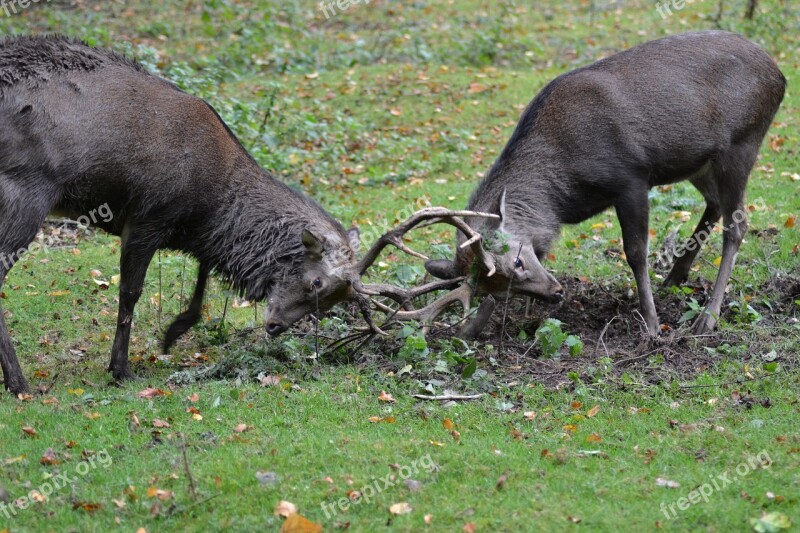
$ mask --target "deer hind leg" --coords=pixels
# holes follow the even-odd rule
[[[712,164],[709,160],[703,168],[688,179],[702,194],[706,202],[706,207],[692,235],[684,242],[682,246],[674,250],[673,265],[668,276],[663,283],[664,287],[678,286],[685,282],[696,257],[713,230],[721,215],[716,181]]]
[[[199,319],[201,314],[203,299],[208,277],[210,272],[208,265],[201,263],[199,267],[197,284],[191,301],[188,309],[179,315],[173,322],[168,329],[165,335],[163,347],[163,352],[166,354],[177,339],[192,327]]]
[[[0,289],[2,286],[6,275],[17,260],[31,249],[30,245],[53,205],[57,200],[57,195],[51,190],[40,187],[33,191],[16,185],[8,176],[0,172]],[[29,392],[29,385],[25,379],[9,334],[2,308],[0,308],[0,364],[4,378],[5,388],[15,394]]]
[[[741,243],[748,227],[745,203],[745,191],[748,177],[756,159],[761,138],[755,141],[739,145],[733,147],[715,162],[714,170],[717,184],[717,189],[723,220],[723,252],[718,274],[710,299],[704,311],[696,320],[693,327],[695,333],[700,334],[713,330],[718,320],[725,293]]]
[[[707,240],[720,217],[721,213],[717,200],[706,198],[707,206],[699,222],[692,235],[675,253],[673,266],[669,274],[662,284],[667,287],[679,286],[687,280],[690,269],[700,249]]]

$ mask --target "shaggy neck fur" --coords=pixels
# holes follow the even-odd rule
[[[305,248],[302,242],[302,233],[305,228],[322,240],[325,251],[321,266],[322,271],[331,272],[353,262],[355,257],[342,226],[314,201],[276,180],[258,167],[250,171],[249,179],[235,183],[228,198],[224,200],[213,220],[214,226],[209,228],[203,238],[204,248],[199,255],[249,300],[265,300],[274,287],[288,280],[296,280],[303,276],[305,259]]]
[[[558,234],[561,223],[558,213],[559,209],[559,185],[556,173],[540,162],[551,160],[542,147],[529,142],[524,148],[519,144],[509,143],[503,152],[474,192],[470,200],[468,209],[487,212],[497,212],[501,197],[505,190],[505,215],[500,230],[517,238],[520,242],[532,245],[538,255],[543,256],[547,252]],[[492,231],[491,221],[482,218],[474,227],[480,231]]]

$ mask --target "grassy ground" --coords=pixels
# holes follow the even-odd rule
[[[653,347],[640,339],[629,269],[620,255],[618,223],[610,211],[564,231],[548,262],[571,293],[561,307],[538,306],[529,320],[515,301],[480,342],[464,344],[439,327],[425,341],[411,325],[383,342],[316,358],[308,322],[274,343],[264,342],[259,306],[239,301],[215,282],[209,291],[204,319],[170,356],[159,355],[160,334],[191,293],[195,264],[167,252],[151,265],[145,294],[138,307],[130,354],[143,381],[116,389],[105,374],[117,306],[118,239],[65,226],[46,227],[59,245],[27,256],[11,271],[0,298],[27,376],[42,393],[26,401],[0,396],[0,525],[0,531],[279,529],[285,521],[272,513],[283,499],[326,529],[374,530],[491,531],[594,529],[731,531],[800,521],[800,434],[797,430],[800,293],[796,216],[800,214],[800,178],[797,164],[800,51],[800,13],[787,2],[763,1],[754,22],[743,22],[744,2],[725,2],[697,1],[663,19],[648,2],[487,2],[469,0],[359,3],[327,20],[315,2],[132,2],[49,2],[0,18],[2,33],[61,32],[129,53],[214,105],[263,166],[317,198],[344,223],[360,226],[366,244],[398,217],[427,203],[459,207],[505,144],[524,105],[554,76],[625,47],[670,33],[718,26],[744,32],[774,55],[789,80],[789,91],[750,180],[751,230],[742,248],[719,333],[693,339],[679,320],[706,296],[722,246],[719,233],[704,250],[687,290],[657,294],[660,319],[673,330]],[[686,184],[652,191],[653,252],[676,226],[686,236],[702,210],[701,196]],[[547,316],[556,318],[585,344],[580,354],[550,353],[534,334]],[[395,282],[417,282],[423,271],[390,254],[374,275]],[[447,406],[411,398],[415,392],[484,392],[480,400]],[[350,332],[350,311],[341,308],[320,323],[323,342]],[[419,232],[418,246],[441,254],[453,235],[438,228]],[[390,506],[406,502],[413,511],[392,515]],[[336,506],[340,498],[353,498],[346,512]],[[37,501],[21,509],[31,491]],[[397,402],[381,400],[383,390]]]

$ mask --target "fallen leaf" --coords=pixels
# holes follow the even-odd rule
[[[442,424],[444,428],[445,429],[449,431],[454,429],[454,424],[451,419],[447,418],[445,418],[442,423]]]
[[[38,434],[34,428],[29,426],[24,426],[23,428],[22,426],[22,431],[27,435],[33,437],[38,437]]]
[[[267,375],[262,377],[260,382],[262,387],[279,386],[281,380],[280,376],[271,375]]]
[[[61,461],[58,458],[55,451],[51,448],[48,448],[43,455],[40,460],[40,464],[45,465],[55,465],[60,464]]]
[[[587,413],[587,417],[593,417],[595,416],[599,413],[600,409],[600,405],[596,405],[590,409]]]
[[[280,500],[276,507],[273,514],[276,516],[282,516],[286,518],[298,512],[297,507],[292,503],[284,500]]]
[[[381,391],[380,395],[378,397],[379,401],[391,403],[396,403],[396,401],[392,396],[392,395],[385,392],[386,391]]]
[[[602,439],[599,434],[595,433],[593,433],[586,437],[586,442],[593,443],[598,443],[602,441]]]
[[[156,388],[147,388],[139,392],[138,397],[146,399],[151,399],[157,396],[166,396],[170,394],[166,391]]]
[[[402,503],[397,503],[390,506],[390,513],[396,515],[400,515],[407,514],[412,512],[412,508],[409,503],[405,502],[400,502]]]
[[[153,427],[158,428],[170,428],[170,424],[168,422],[158,419],[154,419],[152,423]]]
[[[675,481],[659,477],[659,478],[656,479],[656,485],[658,486],[670,488],[678,488],[680,487],[680,483]]]
[[[776,533],[783,529],[789,529],[791,526],[791,521],[789,517],[782,513],[778,512],[765,513],[759,518],[751,518],[750,523],[754,530],[759,533]]]
[[[309,520],[298,513],[295,513],[288,516],[281,529],[281,533],[320,533],[324,530],[322,526]]]
[[[78,510],[82,510],[89,513],[93,513],[103,508],[103,505],[99,503],[83,502],[77,502],[73,504],[73,509]]]
[[[237,433],[242,433],[250,430],[253,429],[252,426],[249,426],[245,424],[238,424],[233,430]]]

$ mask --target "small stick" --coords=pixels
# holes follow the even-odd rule
[[[187,454],[187,446],[185,440],[184,441],[181,448],[184,467],[189,483],[189,491],[191,495],[192,499],[196,501],[197,497],[195,483],[194,479],[190,470]]]
[[[419,399],[425,400],[440,401],[460,401],[473,400],[481,398],[484,394],[464,395],[430,395],[414,394],[413,397]]]
[[[609,327],[620,315],[616,315],[608,322],[607,322],[601,333],[599,337],[592,355],[593,357],[597,355],[597,350],[602,342],[607,357],[609,357],[608,350],[603,340],[603,338]]]

